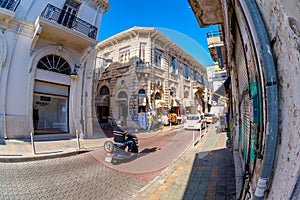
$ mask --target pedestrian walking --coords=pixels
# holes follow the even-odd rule
[[[152,114],[151,112],[147,118],[148,120],[148,132],[153,131],[153,124],[154,120],[152,116]]]

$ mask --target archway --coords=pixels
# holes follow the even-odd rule
[[[109,88],[106,86],[102,86],[100,90],[100,94],[96,97],[95,102],[96,107],[97,105],[97,117],[99,122],[102,123],[108,123],[109,111],[110,98],[109,97]]]
[[[123,91],[119,92],[117,101],[118,109],[118,120],[122,121],[123,125],[126,126],[127,122],[126,120],[128,115],[128,98],[127,94]]]
[[[69,133],[69,86],[56,83],[52,83],[44,81],[35,80],[34,84],[33,99],[33,126],[35,134],[54,133]],[[69,76],[71,69],[69,65],[65,59],[57,55],[51,54],[45,56],[40,59],[37,65],[37,70],[44,70]],[[55,76],[55,74],[48,74],[51,75]]]

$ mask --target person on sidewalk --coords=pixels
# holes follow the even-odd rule
[[[153,132],[153,124],[154,120],[152,116],[152,114],[151,112],[147,118],[148,122],[148,132],[151,132],[149,131]]]
[[[34,106],[33,111],[33,122],[34,130],[37,130],[38,128],[39,115],[39,111],[37,106]]]

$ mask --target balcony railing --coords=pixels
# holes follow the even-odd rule
[[[136,71],[150,71],[151,67],[149,64],[143,63],[137,63],[136,67]]]
[[[17,8],[21,0],[1,0],[0,3],[0,7],[11,11],[15,11]]]
[[[51,21],[55,22],[63,26],[79,32],[93,39],[96,39],[98,28],[84,21],[72,14],[56,7],[50,4],[48,4],[41,14],[41,17],[43,17],[48,20]]]
[[[202,87],[206,87],[205,86],[202,82],[198,81],[196,81],[194,80],[192,84],[192,86]]]
[[[224,41],[223,38],[222,32],[218,30],[216,30],[214,31],[208,32],[207,35],[207,39],[208,45],[217,44],[223,44]]]

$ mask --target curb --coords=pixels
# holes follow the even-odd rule
[[[7,157],[0,157],[0,163],[9,163],[26,162],[42,160],[52,159],[66,157],[77,155],[81,154],[82,153],[90,152],[90,150],[86,150],[82,149],[84,150],[79,150],[68,152],[59,153],[55,154],[43,155],[39,156],[23,157],[12,157],[10,156],[6,158]]]

